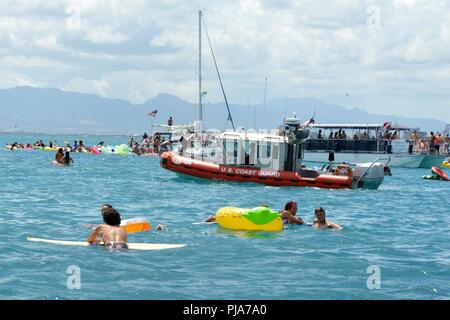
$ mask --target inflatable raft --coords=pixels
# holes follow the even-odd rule
[[[450,179],[446,173],[442,170],[436,167],[432,167],[431,172],[432,174],[427,176],[423,176],[422,179],[431,180],[439,180],[450,181]]]
[[[216,214],[216,220],[219,225],[220,226],[227,229],[250,231],[279,231],[283,230],[283,224],[280,213],[266,207],[258,207],[251,209],[246,209],[234,207],[225,207],[218,210]]]
[[[450,168],[450,160],[448,161],[444,161],[441,165],[441,167],[446,168]]]

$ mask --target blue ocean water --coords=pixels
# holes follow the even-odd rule
[[[84,140],[88,146],[102,140],[109,144],[127,143],[128,137],[70,136],[37,136],[0,134],[0,299],[450,299],[450,183],[420,179],[430,170],[393,168],[393,177],[387,177],[379,190],[326,190],[311,188],[277,188],[252,184],[226,183],[185,179],[160,168],[157,157],[73,154],[75,164],[69,168],[49,165],[55,154],[47,151],[4,151],[6,142],[33,142],[39,139],[63,141]],[[82,224],[101,222],[100,205],[109,202],[120,211],[123,218],[146,217],[155,225],[161,223],[167,226],[166,230],[129,235],[129,242],[174,243],[189,244],[185,248],[161,251],[109,252],[100,248],[72,247],[28,242],[25,236],[70,240],[84,240],[89,232]],[[222,206],[254,207],[264,202],[279,210],[287,200],[297,200],[299,205],[298,215],[311,223],[315,206],[326,208],[328,219],[342,225],[342,231],[316,230],[307,226],[292,226],[278,234],[233,232],[221,229],[215,225],[197,224]],[[69,266],[80,267],[80,289],[68,289]],[[380,289],[368,289],[371,280],[370,265],[380,269]]]

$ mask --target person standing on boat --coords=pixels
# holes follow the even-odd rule
[[[323,139],[322,130],[319,130],[318,135],[318,139],[321,140]]]
[[[439,155],[440,153],[441,138],[441,134],[439,133],[437,133],[434,139],[434,143],[435,149],[436,154]]]
[[[450,153],[449,147],[450,145],[450,138],[449,133],[447,133],[444,140],[444,146],[443,153],[447,155]]]
[[[296,216],[297,212],[297,203],[294,201],[289,201],[285,206],[284,210],[280,212],[282,220],[284,225],[291,224],[300,225],[304,224],[304,222],[302,218]]]
[[[173,126],[173,120],[171,115],[168,120],[168,126]]]
[[[320,228],[333,229],[340,230],[343,228],[338,225],[332,222],[330,222],[326,221],[326,217],[325,210],[321,207],[319,207],[315,209],[315,219],[312,225],[315,228]]]
[[[414,130],[410,137],[410,140],[413,144],[413,152],[415,152],[419,151],[419,138],[416,130]]]
[[[435,140],[435,135],[433,131],[431,131],[429,137],[428,135],[429,145],[429,153],[434,154],[435,148],[434,144]]]
[[[142,152],[139,146],[139,143],[136,141],[132,147],[132,153],[134,153],[139,156],[143,153]]]
[[[155,135],[153,142],[153,148],[154,146],[153,151],[155,153],[159,153],[160,140],[160,136],[159,135]]]

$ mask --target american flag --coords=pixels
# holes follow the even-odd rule
[[[157,110],[153,110],[153,111],[148,113],[148,116],[155,117],[157,113]]]

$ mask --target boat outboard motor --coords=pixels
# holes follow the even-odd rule
[[[301,129],[301,123],[300,119],[296,118],[285,118],[284,121],[284,130],[287,135],[291,136],[291,139],[295,141],[299,141],[304,140],[308,138],[310,134],[310,130],[305,128],[306,129]]]
[[[308,129],[299,129],[295,131],[296,139],[299,140],[304,140],[308,138],[310,134],[310,130]]]
[[[334,162],[335,160],[335,156],[333,151],[330,151],[329,154],[328,161],[330,162]]]
[[[321,170],[323,171],[326,167],[326,172],[330,172],[332,168],[333,164],[333,163],[335,160],[335,156],[333,151],[330,151],[329,154],[328,159],[329,163],[324,165]]]

